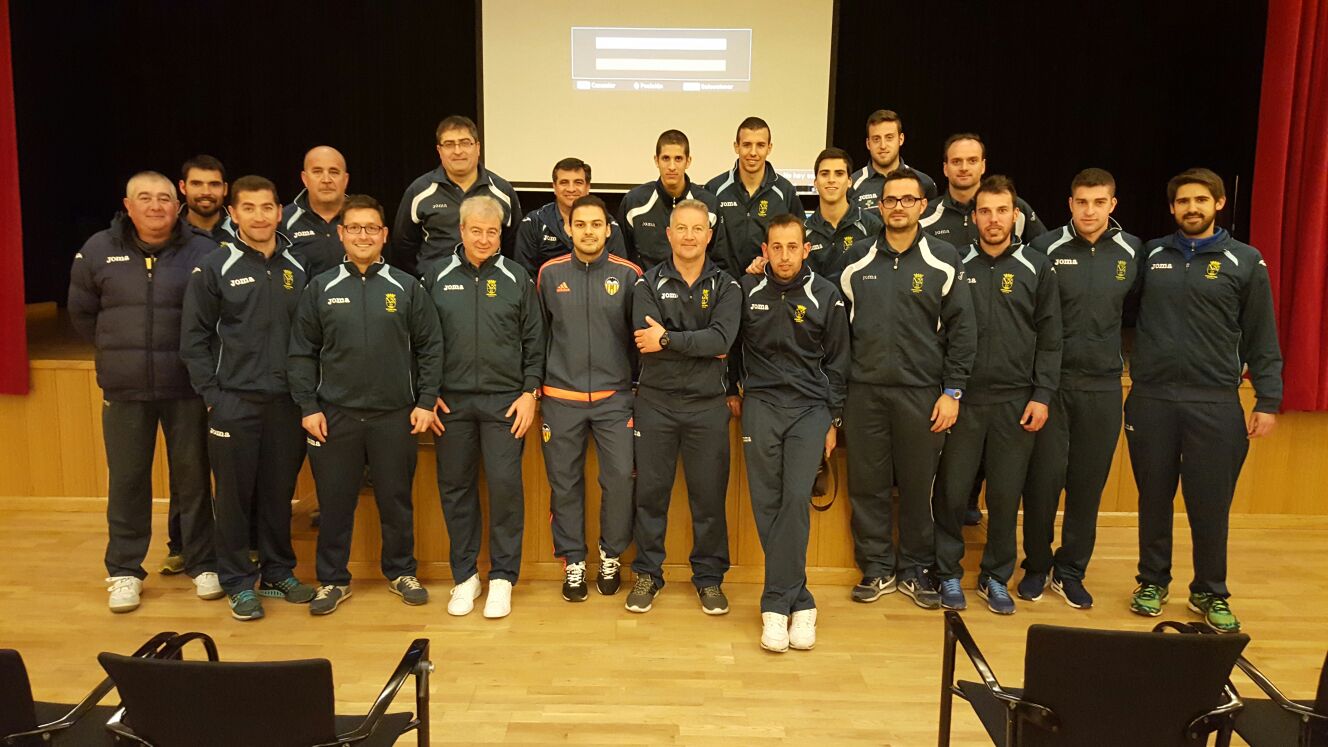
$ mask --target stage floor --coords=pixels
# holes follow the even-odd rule
[[[648,615],[633,615],[622,608],[625,592],[575,605],[561,601],[558,581],[529,581],[516,587],[512,616],[499,621],[446,615],[447,586],[433,583],[431,604],[410,609],[388,592],[382,578],[361,577],[344,607],[330,617],[312,618],[304,607],[268,600],[266,620],[245,624],[231,620],[224,601],[200,602],[186,577],[149,576],[139,611],[113,616],[106,608],[103,563],[105,519],[97,512],[39,510],[0,498],[0,542],[7,566],[0,582],[0,645],[23,652],[39,700],[78,700],[101,676],[94,657],[102,650],[127,652],[155,632],[201,630],[215,637],[223,659],[326,657],[332,661],[340,711],[364,712],[412,638],[429,637],[437,670],[431,682],[434,744],[853,744],[922,745],[935,744],[942,627],[940,614],[919,609],[899,593],[867,606],[848,601],[848,586],[813,585],[821,616],[816,650],[774,655],[759,649],[758,584],[728,584],[732,613],[723,617],[704,616],[688,583],[670,583]],[[1247,654],[1292,698],[1312,697],[1328,636],[1328,528],[1238,528],[1231,540],[1233,606],[1253,638]],[[1020,682],[1025,631],[1033,622],[1142,630],[1155,622],[1129,614],[1126,605],[1133,583],[1135,528],[1105,526],[1088,581],[1098,603],[1091,611],[1072,610],[1050,591],[1037,603],[1020,602],[1018,615],[1003,619],[987,613],[973,593],[965,619],[1003,682]],[[1175,599],[1163,619],[1194,620],[1182,602],[1190,568],[1185,527],[1178,524]],[[955,744],[983,744],[981,728],[966,706],[956,709]],[[165,514],[157,513],[152,563],[163,555]]]

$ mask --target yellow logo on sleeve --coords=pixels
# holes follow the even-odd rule
[[[1010,294],[1013,292],[1014,282],[1014,275],[1011,273],[1004,273],[1001,279],[1000,292],[1004,294]]]
[[[395,293],[385,293],[385,310],[389,313],[395,313],[397,310],[397,298]]]

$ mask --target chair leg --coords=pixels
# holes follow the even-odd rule
[[[948,747],[950,743],[953,700],[953,685],[955,669],[955,660],[957,641],[947,618],[944,627],[943,663],[940,699],[940,707],[938,731],[938,747]]]
[[[416,717],[419,723],[417,730],[417,739],[418,747],[429,747],[430,743],[429,683],[429,675],[433,668],[432,662],[427,660],[418,665],[416,676]]]

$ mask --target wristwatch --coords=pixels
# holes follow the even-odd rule
[[[841,428],[843,422],[841,417],[834,417],[831,424],[833,428]]]
[[[659,339],[659,343],[661,348],[667,348],[670,343],[670,339],[668,331],[664,331],[661,335]]]
[[[956,388],[947,388],[943,390],[943,394],[947,395],[951,397],[957,401],[961,399],[963,394],[963,390]]]
[[[532,389],[525,392],[531,394],[536,401],[540,400],[541,396],[541,391],[540,387],[536,387]]]

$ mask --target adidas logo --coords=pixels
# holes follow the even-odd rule
[[[570,293],[570,288],[565,281],[559,283],[555,290],[556,293]]]

